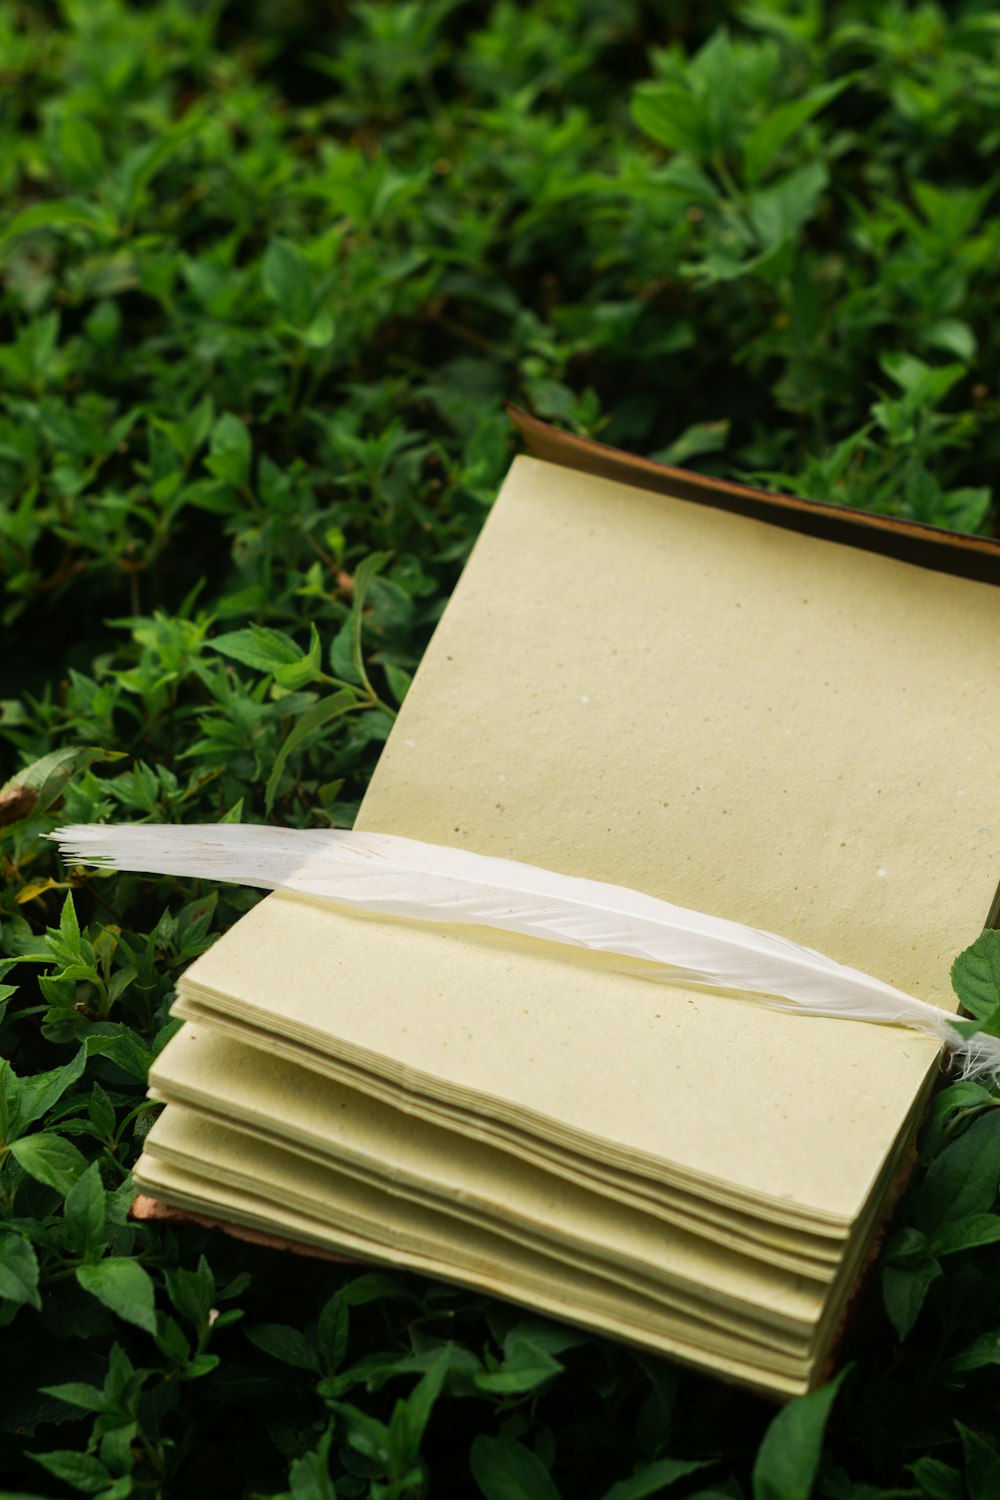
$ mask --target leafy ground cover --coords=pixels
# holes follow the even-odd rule
[[[970,1083],[941,1092],[922,1137],[923,1163],[856,1318],[842,1380],[780,1413],[723,1385],[470,1295],[413,1279],[289,1259],[202,1232],[129,1224],[129,1169],[151,1120],[144,1074],[166,1036],[176,974],[254,899],[239,892],[61,869],[41,836],[59,822],[122,818],[348,823],[413,670],[510,458],[505,397],[580,432],[717,472],[963,529],[990,529],[998,428],[995,177],[1000,24],[990,5],[864,0],[642,5],[638,0],[392,0],[346,3],[196,0],[0,2],[1,259],[0,567],[2,931],[0,1063],[0,1483],[10,1495],[381,1497],[481,1494],[488,1500],[633,1500],[658,1495],[794,1500],[994,1500],[1000,1493],[996,1367],[1000,1359],[997,1097]],[[984,1019],[998,998],[1000,958],[988,943],[960,967],[963,992]]]

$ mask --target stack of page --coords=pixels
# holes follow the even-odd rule
[[[279,893],[262,901],[184,975],[176,1009],[186,1023],[155,1064],[151,1089],[168,1105],[150,1134],[135,1176],[144,1194],[216,1221],[473,1286],[778,1395],[801,1393],[820,1381],[938,1068],[934,1043],[906,1028],[789,1014],[737,996],[651,981],[621,959],[500,932],[348,913],[317,900]],[[949,1007],[949,963],[982,930],[1000,874],[1000,813],[987,710],[997,691],[1000,547],[833,518],[835,539],[808,533],[814,511],[632,464],[592,445],[564,448],[548,433],[548,459],[518,457],[430,646],[379,764],[356,826],[510,858],[622,886],[792,938],[929,1001]]]

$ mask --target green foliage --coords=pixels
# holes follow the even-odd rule
[[[831,1407],[848,1371],[844,1371],[819,1391],[789,1403],[771,1423],[760,1445],[753,1469],[752,1482],[753,1500],[810,1500],[821,1456],[825,1429]]]
[[[154,1113],[144,1080],[175,1024],[168,1013],[177,974],[257,898],[239,891],[61,868],[43,835],[64,821],[268,819],[302,827],[349,824],[400,701],[510,458],[507,397],[568,428],[674,461],[957,529],[988,530],[999,447],[994,279],[1000,224],[994,213],[1000,30],[984,5],[871,0],[643,5],[638,0],[247,2],[72,0],[28,6],[0,0],[0,172],[6,205],[0,228],[0,823],[0,1328],[7,1379],[0,1408],[0,1484],[5,1494],[347,1500],[480,1493],[489,1500],[932,1498],[982,1500],[998,1490],[994,1380],[1000,1357],[997,1097],[974,1081],[938,1093],[923,1133],[923,1160],[847,1343],[854,1374],[779,1412],[728,1387],[495,1303],[416,1279],[289,1259],[203,1231],[130,1223],[130,1170]],[[953,977],[974,1029],[998,1035],[998,939],[987,934],[957,960]]]

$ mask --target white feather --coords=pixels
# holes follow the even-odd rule
[[[384,834],[323,830],[287,830],[265,825],[141,825],[72,825],[51,834],[67,860],[134,871],[202,878],[302,893],[366,911],[418,920],[488,926],[658,964],[663,971],[640,970],[641,976],[744,994],[764,1003],[806,1014],[908,1026],[930,1036],[959,1057],[966,1076],[1000,1076],[1000,1040],[979,1034],[967,1040],[953,1027],[949,1013],[778,935],[680,907],[627,888],[555,873],[522,863]]]

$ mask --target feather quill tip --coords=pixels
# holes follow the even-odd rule
[[[60,854],[65,861],[112,869],[116,867],[115,857],[108,849],[107,828],[103,825],[66,825],[43,836],[58,845]]]
[[[946,1040],[946,1045],[960,1070],[959,1075],[961,1081],[972,1081],[991,1089],[1000,1086],[1000,1038],[981,1032],[968,1037],[949,1027],[950,1035]]]

